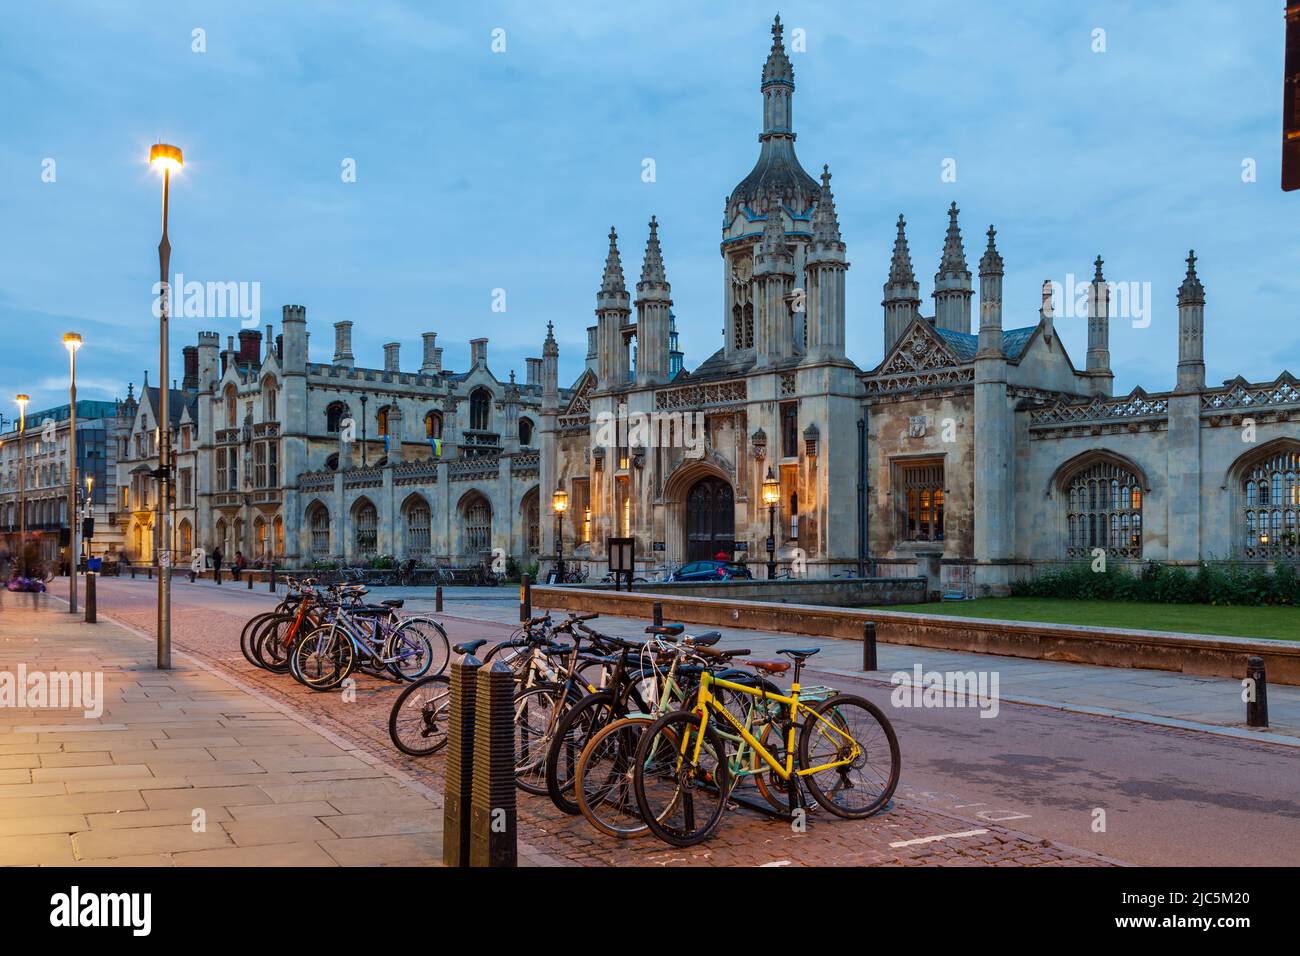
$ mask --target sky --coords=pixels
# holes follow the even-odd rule
[[[673,3],[212,2],[51,2],[0,7],[0,415],[13,416],[12,394],[30,393],[33,410],[67,402],[68,365],[61,334],[80,331],[79,398],[114,399],[159,367],[154,302],[162,184],[145,164],[151,142],[179,144],[187,162],[171,191],[172,270],[190,281],[246,283],[260,295],[260,326],[279,325],[283,303],[306,305],[312,361],[331,360],[334,321],[351,319],[357,364],[382,368],[382,343],[401,341],[403,369],[419,367],[422,331],[437,331],[448,369],[466,368],[471,337],[489,336],[489,366],[502,380],[540,351],[548,320],[556,325],[563,383],[581,373],[611,223],[618,228],[629,288],[639,274],[650,215],[656,215],[688,369],[721,346],[722,280],[719,247],[723,201],[756,160],[761,117],[760,73],[778,8],[792,41],[798,157],[811,174],[829,163],[848,260],[848,353],[864,369],[882,360],[882,294],[898,213],[903,212],[927,313],[951,201],[957,201],[972,273],[992,222],[1006,266],[1004,326],[1035,324],[1043,279],[1087,281],[1099,253],[1109,280],[1128,284],[1150,309],[1110,323],[1116,394],[1171,388],[1177,359],[1176,291],[1192,246],[1206,291],[1206,380],[1273,381],[1285,367],[1300,375],[1300,194],[1279,191],[1283,29],[1282,0],[1069,3],[1001,2]],[[172,378],[181,377],[180,352],[202,329],[237,335],[238,317],[176,317],[172,323]],[[1077,367],[1084,365],[1085,321],[1065,316],[1055,323]]]

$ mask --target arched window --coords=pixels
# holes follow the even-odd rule
[[[340,431],[342,418],[347,417],[348,410],[346,404],[340,401],[337,401],[330,404],[326,410],[326,430],[330,433],[336,433]]]
[[[441,439],[443,435],[443,417],[439,412],[431,411],[426,414],[424,421],[426,438],[431,439]]]
[[[470,427],[474,430],[486,430],[490,427],[492,394],[485,388],[479,387],[472,392],[470,398]]]
[[[1129,470],[1118,463],[1108,460],[1101,460],[1085,466],[1071,475],[1064,484],[1066,515],[1067,554],[1071,557],[1090,558],[1094,549],[1100,548],[1110,555],[1139,558],[1142,553],[1142,489],[1138,478]]]
[[[267,379],[263,386],[263,417],[264,421],[273,421],[277,420],[277,391],[273,379]]]
[[[326,468],[333,471],[338,469],[339,465],[339,454],[336,452],[328,456],[325,463]]]
[[[311,552],[314,557],[322,557],[329,554],[330,548],[330,518],[328,510],[323,504],[317,503],[309,514],[309,523],[311,539]]]
[[[274,518],[273,525],[273,552],[276,557],[283,556],[284,552],[284,524],[282,516],[278,515]]]
[[[430,552],[431,542],[431,512],[427,502],[415,497],[406,508],[406,551],[408,557],[424,556]]]
[[[466,550],[472,555],[487,551],[491,548],[492,518],[491,506],[484,497],[476,497],[466,507],[464,513],[464,523]]]
[[[236,390],[233,384],[228,385],[224,393],[224,408],[227,428],[232,428],[236,427],[237,421],[237,401]]]
[[[525,418],[519,419],[519,443],[521,447],[530,447],[532,443],[534,427],[531,419]]]
[[[354,545],[356,553],[363,556],[374,556],[377,551],[377,511],[374,505],[368,501],[363,500],[354,511]]]
[[[1239,550],[1243,557],[1272,560],[1300,556],[1300,544],[1297,537],[1300,530],[1300,448],[1283,448],[1262,454],[1240,471],[1238,532]]]
[[[389,424],[389,406],[382,406],[377,413],[377,432],[378,436],[382,437],[388,434]]]
[[[183,556],[187,557],[192,549],[192,529],[189,520],[183,520],[180,525],[180,551]]]
[[[258,516],[254,523],[254,540],[253,545],[254,549],[253,560],[259,559],[268,554],[269,544],[269,527],[264,517]]]

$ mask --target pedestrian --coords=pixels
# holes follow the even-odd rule
[[[235,554],[234,561],[232,567],[232,579],[237,582],[240,580],[240,574],[247,568],[247,561],[241,550],[237,550]]]
[[[217,585],[221,585],[221,568],[223,557],[221,549],[218,545],[214,549],[211,555],[212,566],[214,571],[214,580]]]

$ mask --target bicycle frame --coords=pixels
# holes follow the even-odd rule
[[[793,777],[804,776],[852,763],[861,753],[861,747],[856,740],[799,700],[800,684],[794,681],[788,696],[714,677],[710,672],[703,672],[701,678],[698,700],[694,712],[700,714],[701,721],[692,752],[692,762],[698,762],[711,713],[720,714],[764,762],[783,779],[788,781]],[[711,689],[716,686],[754,697],[789,705],[790,713],[784,764],[768,751],[758,739],[718,701]],[[820,722],[837,736],[851,745],[851,751],[847,757],[812,767],[795,770],[795,733],[800,724],[800,713],[805,713]],[[689,741],[689,735],[682,740],[681,752],[683,756]]]

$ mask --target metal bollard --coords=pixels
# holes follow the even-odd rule
[[[437,585],[435,592],[435,611],[439,613],[443,612],[443,589],[441,585]]]
[[[653,619],[653,624],[657,627],[662,626],[663,622],[663,607],[661,602],[654,602],[652,607]]]
[[[84,615],[84,621],[88,623],[97,623],[96,582],[96,574],[92,572],[88,572],[86,576],[85,610]]]
[[[475,738],[476,674],[483,664],[472,654],[450,664],[448,732],[443,817],[443,865],[464,867],[470,865],[470,828]]]
[[[135,580],[136,574],[136,568],[133,564],[130,566],[131,578]]]
[[[520,622],[526,622],[532,617],[531,608],[531,585],[530,576],[527,572],[521,575],[520,596]]]
[[[876,626],[875,622],[867,622],[864,626],[863,651],[863,663],[862,670],[867,671],[874,671],[878,669],[877,658],[877,649]]]
[[[254,583],[253,575],[250,570],[247,574],[247,589],[252,591]]]
[[[276,592],[276,587],[275,568],[274,564],[271,564],[269,570],[269,576],[268,591],[272,593]]]
[[[1253,682],[1253,699],[1247,699],[1247,727],[1268,727],[1267,683],[1264,659],[1258,656],[1250,656],[1247,662],[1247,679]]]
[[[502,661],[495,661],[489,666],[480,668],[476,676],[477,682],[471,805],[470,810],[470,865],[474,867],[513,867],[517,865],[517,820],[515,766],[514,674]]]
[[[150,565],[147,570],[148,572],[148,579],[152,581],[152,565]]]

